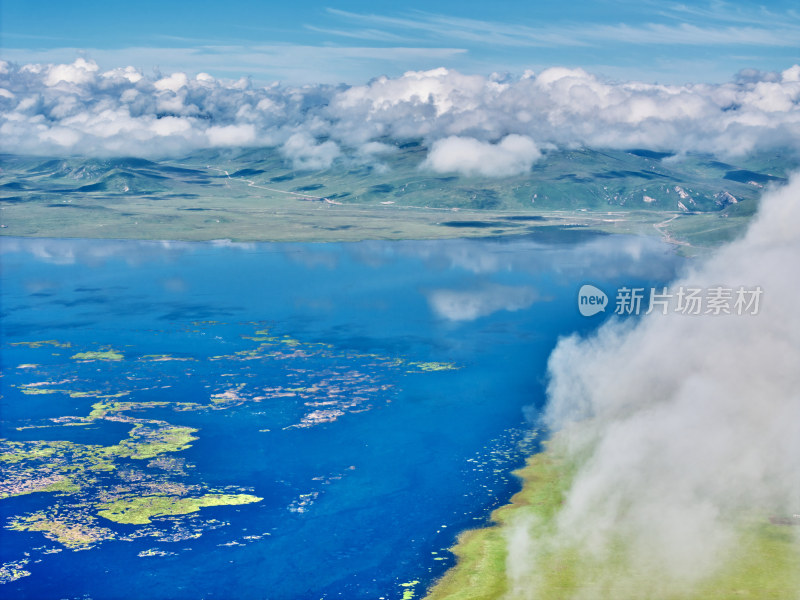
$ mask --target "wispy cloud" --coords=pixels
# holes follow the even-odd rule
[[[355,29],[351,30],[320,27],[308,24],[303,27],[310,31],[322,34],[369,41],[394,42],[407,43],[411,41],[420,41],[419,39],[413,40],[408,37],[388,32],[384,30],[371,28],[372,29]]]
[[[2,31],[2,37],[15,40],[27,40],[50,41],[57,41],[61,42],[70,40],[69,38],[58,36],[44,35],[15,33],[17,32]]]
[[[721,45],[734,46],[746,45],[779,47],[796,45],[800,39],[800,26],[788,25],[781,27],[771,28],[752,26],[742,27],[730,26],[724,27],[704,26],[682,23],[677,25],[651,24],[634,26],[623,24],[612,26],[604,26],[589,30],[576,30],[576,34],[588,40],[599,42],[615,40],[630,44],[645,45],[678,45],[717,46]]]
[[[467,42],[515,47],[593,46],[603,44],[729,46],[751,45],[772,47],[777,46],[796,47],[800,38],[800,17],[792,11],[781,14],[764,11],[745,13],[739,9],[723,11],[678,5],[672,5],[659,12],[670,22],[607,23],[601,24],[584,22],[532,25],[475,19],[416,11],[397,16],[358,13],[328,8],[329,13],[351,23],[391,30],[411,32],[423,32],[443,40],[458,40]]]
[[[394,28],[402,30],[427,32],[438,38],[507,46],[585,45],[585,43],[559,31],[522,25],[517,25],[414,11],[407,17],[355,13],[336,9],[327,9],[330,13],[348,21],[387,28]]]
[[[690,5],[679,3],[658,3],[652,1],[648,3],[657,9],[655,14],[672,19],[684,21],[695,19],[706,22],[743,23],[765,27],[771,27],[791,21],[800,21],[800,13],[794,10],[787,10],[784,14],[769,10],[766,6],[748,7],[727,2],[715,1],[705,5],[696,4]]]

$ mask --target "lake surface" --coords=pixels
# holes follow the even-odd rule
[[[577,310],[577,289],[586,282],[607,290],[667,282],[683,264],[669,248],[656,240],[623,236],[574,236],[566,232],[543,244],[534,238],[311,244],[233,244],[0,238],[2,269],[2,425],[5,498],[0,501],[4,598],[400,598],[411,591],[418,596],[454,562],[448,549],[460,530],[485,524],[491,510],[509,499],[519,486],[510,472],[538,447],[535,418],[543,403],[547,358],[559,336],[594,330],[612,311],[585,318]],[[125,523],[99,514],[115,502],[152,497],[178,508],[184,499],[238,497],[240,502],[152,516],[149,523]]]

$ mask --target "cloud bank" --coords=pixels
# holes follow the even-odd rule
[[[44,155],[94,155],[177,156],[199,149],[238,146],[279,148],[296,168],[325,169],[341,158],[368,156],[376,144],[421,138],[430,152],[425,165],[432,170],[498,176],[526,171],[547,145],[622,148],[642,147],[675,152],[700,151],[726,156],[777,148],[800,150],[800,65],[779,73],[741,72],[732,82],[721,84],[666,85],[606,81],[579,69],[552,68],[518,77],[465,75],[445,68],[409,72],[397,78],[379,77],[362,86],[307,85],[254,87],[249,80],[218,80],[205,73],[146,74],[130,66],[103,71],[91,60],[79,59],[70,64],[13,64],[0,61],[0,151]]]
[[[701,316],[652,313],[633,325],[611,320],[590,338],[570,337],[559,342],[549,361],[550,384],[546,423],[563,434],[559,447],[581,463],[551,535],[537,538],[526,531],[535,525],[521,523],[510,538],[512,557],[509,575],[520,597],[535,598],[536,583],[531,580],[539,548],[574,543],[588,563],[609,556],[618,536],[630,543],[623,558],[632,573],[639,573],[637,596],[658,598],[713,574],[735,548],[739,533],[730,521],[731,514],[800,515],[800,369],[800,311],[797,307],[800,283],[786,268],[800,259],[800,175],[795,174],[786,187],[765,193],[758,216],[744,238],[725,247],[672,286],[762,286],[763,293],[759,315]],[[610,579],[594,583],[609,597],[626,597],[618,588],[628,582]]]

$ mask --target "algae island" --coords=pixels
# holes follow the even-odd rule
[[[212,337],[222,347],[233,349],[229,354],[197,353],[181,355],[138,353],[130,346],[123,351],[111,346],[85,347],[75,341],[37,340],[8,344],[20,358],[18,367],[7,374],[21,398],[56,411],[84,410],[84,416],[67,414],[39,419],[28,417],[14,421],[15,428],[4,427],[4,438],[0,440],[0,503],[31,497],[31,504],[17,503],[5,522],[6,537],[18,532],[34,533],[55,544],[55,548],[40,544],[28,549],[22,558],[4,563],[0,572],[0,585],[31,575],[25,566],[62,550],[81,551],[114,541],[131,542],[148,538],[167,544],[202,538],[204,534],[226,528],[225,510],[262,506],[265,499],[250,486],[205,483],[194,462],[183,457],[213,424],[201,415],[249,411],[268,404],[276,414],[277,431],[301,430],[325,425],[391,401],[398,377],[436,377],[438,372],[456,371],[459,366],[449,362],[408,360],[404,358],[338,349],[333,344],[302,341],[288,334],[276,335],[264,322],[231,324],[210,321],[191,323],[186,335]],[[193,398],[174,397],[181,381],[194,377],[207,382]],[[301,515],[320,493],[320,489],[299,495],[284,509]],[[219,544],[233,547],[251,544],[270,535],[269,531],[254,531]],[[147,558],[171,556],[181,552],[150,548],[137,554]],[[172,421],[197,415],[206,426],[190,426]],[[267,371],[269,383],[252,381],[258,371]],[[342,476],[320,477],[315,486],[324,486]],[[250,426],[257,436],[271,431]],[[66,347],[73,352],[66,358],[59,352]]]

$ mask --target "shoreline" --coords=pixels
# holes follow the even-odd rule
[[[521,481],[521,489],[512,496],[508,503],[492,511],[487,526],[461,532],[458,536],[456,545],[450,550],[457,558],[456,564],[452,567],[427,590],[424,600],[463,600],[501,598],[509,592],[505,571],[507,554],[504,528],[509,526],[522,508],[532,507],[543,517],[552,517],[560,503],[568,481],[560,476],[565,469],[563,462],[549,451],[549,441],[543,441],[541,451],[527,458],[524,466],[511,472]],[[543,485],[534,486],[537,482]]]
[[[240,242],[331,242],[377,240],[444,239],[467,237],[498,237],[547,231],[552,228],[629,233],[640,230],[648,235],[659,234],[648,226],[662,220],[662,213],[642,213],[608,221],[606,213],[543,212],[434,209],[414,207],[386,207],[343,205],[314,208],[294,207],[277,210],[244,208],[217,209],[211,216],[177,212],[181,208],[160,206],[162,212],[151,214],[139,207],[126,207],[129,212],[94,210],[89,218],[73,204],[64,204],[68,211],[26,203],[2,205],[3,226],[0,237],[33,237],[191,241],[210,241],[224,239]]]
[[[115,215],[82,220],[74,213],[56,219],[51,208],[46,216],[36,214],[43,207],[31,206],[33,213],[27,212],[17,220],[16,214],[22,212],[23,205],[3,206],[4,227],[0,232],[0,243],[4,238],[125,240],[167,242],[287,243],[342,243],[346,242],[469,239],[494,239],[528,237],[545,242],[570,242],[601,235],[619,234],[657,237],[683,256],[704,255],[723,241],[739,236],[749,222],[748,218],[736,219],[720,228],[715,215],[702,214],[684,215],[660,212],[591,213],[566,211],[529,213],[522,211],[453,211],[446,209],[425,209],[413,207],[373,207],[351,208],[346,205],[271,215],[238,210],[231,211],[228,223],[210,226],[185,215],[166,214],[163,221],[140,225],[135,221]]]
[[[301,243],[308,244],[349,243],[376,241],[426,241],[466,239],[485,240],[527,237],[534,238],[539,234],[583,234],[594,237],[618,233],[624,235],[645,235],[653,238],[656,233],[636,232],[610,232],[598,227],[580,224],[544,224],[526,229],[510,229],[490,234],[479,228],[462,231],[457,230],[436,232],[428,236],[411,236],[396,235],[374,236],[353,234],[348,236],[310,236],[282,237],[278,235],[247,237],[178,236],[172,237],[149,236],[91,235],[71,235],[48,231],[28,234],[1,232],[0,239],[40,239],[126,241],[175,243],[208,243],[261,244]]]
[[[569,544],[555,543],[559,535],[556,517],[580,465],[569,461],[565,453],[557,448],[564,433],[558,433],[542,444],[542,451],[528,458],[524,467],[513,472],[522,481],[522,489],[511,497],[510,502],[492,511],[489,526],[461,532],[451,550],[456,557],[456,564],[430,586],[423,598],[427,600],[497,600],[530,599],[535,588],[537,600],[563,600],[567,598],[654,598],[666,600],[723,600],[734,597],[760,599],[767,598],[784,599],[795,598],[800,585],[800,546],[795,526],[759,508],[724,516],[738,537],[737,549],[706,576],[695,582],[674,581],[659,572],[641,573],[630,569],[624,558],[624,552],[632,550],[626,540],[616,537],[617,546],[608,556],[601,559]],[[509,564],[507,547],[512,543],[519,544],[520,533],[528,535],[527,552],[535,554],[536,564],[530,563],[528,571],[520,571],[519,557]],[[510,582],[509,571],[516,571]]]
[[[549,239],[555,234],[583,232],[587,235],[618,233],[658,238],[684,256],[704,255],[717,246],[743,235],[752,215],[709,212],[686,213],[664,210],[616,209],[605,210],[575,209],[482,209],[362,204],[327,205],[278,202],[270,199],[232,198],[227,205],[212,197],[194,199],[190,207],[179,199],[148,200],[144,197],[127,197],[117,202],[87,196],[79,201],[73,197],[55,205],[38,202],[0,202],[0,240],[5,237],[175,241],[180,242],[204,242],[227,240],[235,243],[274,242],[324,243],[381,240],[425,240],[471,238],[496,238],[541,235]]]

